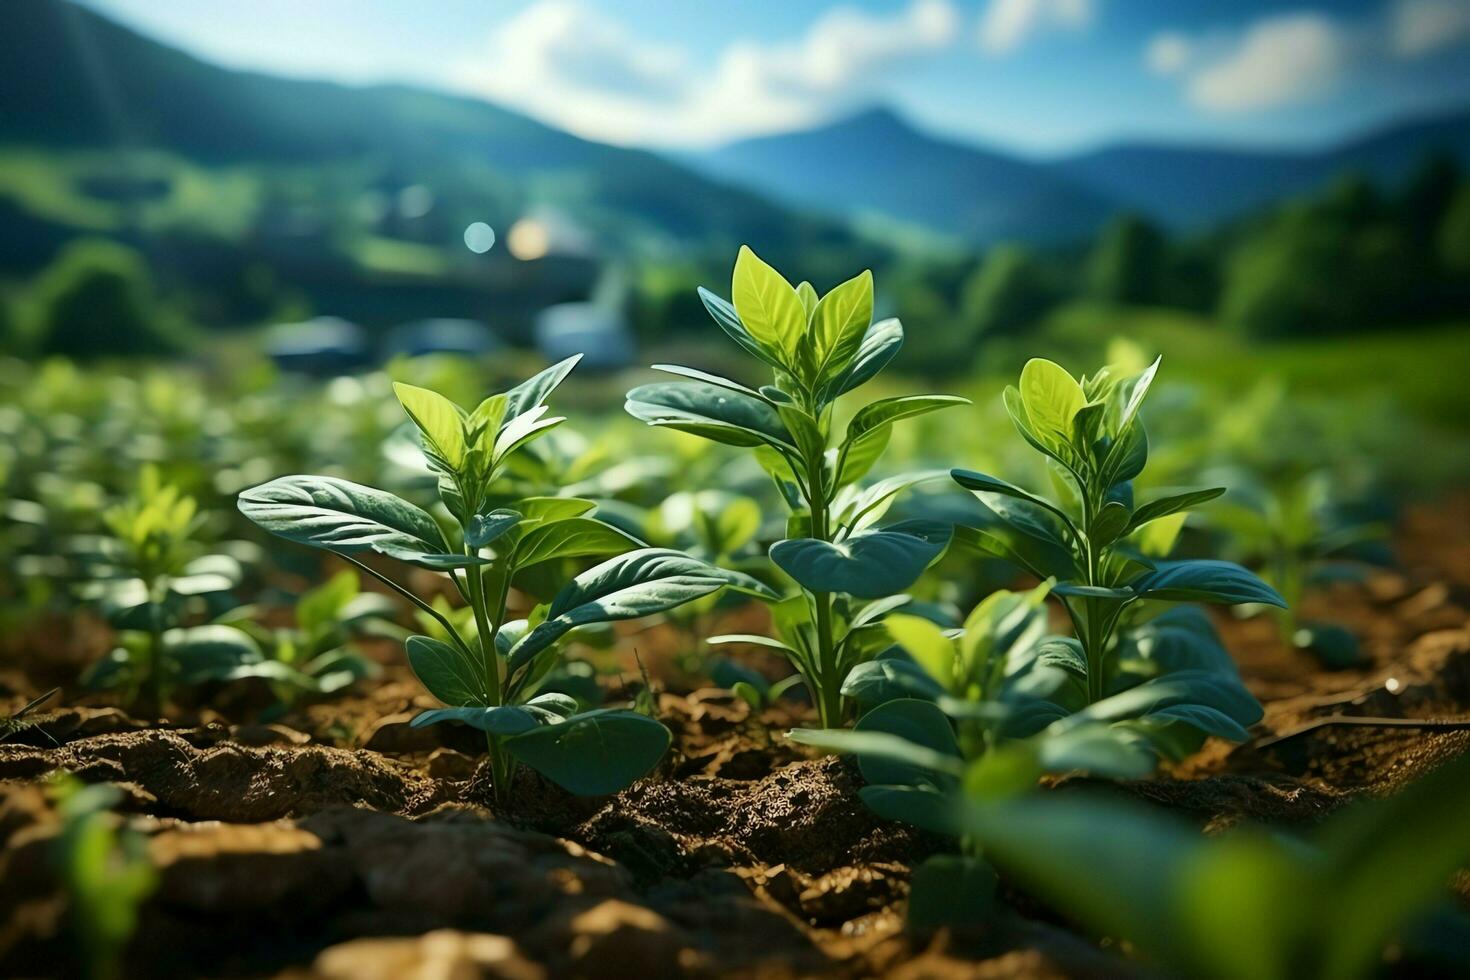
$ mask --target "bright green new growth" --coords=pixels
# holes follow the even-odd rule
[[[84,681],[91,687],[121,687],[128,701],[147,714],[161,714],[174,687],[243,676],[263,658],[250,636],[233,627],[217,624],[186,627],[181,624],[190,599],[228,590],[238,582],[241,572],[237,562],[222,555],[205,555],[195,536],[202,522],[195,500],[163,480],[155,467],[143,467],[136,493],[103,513],[104,522],[109,532],[93,562],[93,579],[88,589],[120,633],[120,645],[88,671]]]
[[[748,248],[741,248],[734,270],[731,305],[702,288],[699,295],[715,321],[736,344],[771,370],[773,383],[755,388],[694,369],[670,365],[653,366],[686,380],[639,386],[628,393],[626,410],[639,420],[751,450],[775,480],[791,511],[789,537],[770,548],[770,559],[797,583],[802,594],[776,606],[775,617],[783,638],[717,637],[710,642],[754,642],[778,648],[790,659],[811,691],[824,727],[841,726],[845,712],[840,688],[852,666],[871,656],[881,615],[895,606],[862,605],[861,600],[886,601],[909,587],[948,546],[952,528],[936,521],[914,520],[876,527],[897,493],[936,474],[905,474],[861,489],[859,483],[883,453],[895,422],[967,401],[953,396],[923,395],[884,398],[861,407],[851,418],[840,439],[834,436],[833,410],[838,398],[872,379],[896,355],[903,340],[902,327],[895,318],[873,323],[873,279],[867,271],[819,297],[808,282],[794,287]]]
[[[437,474],[440,500],[458,529],[448,537],[430,513],[389,493],[327,476],[287,476],[241,493],[238,507],[246,517],[278,536],[334,552],[390,585],[438,625],[437,636],[411,636],[406,645],[411,667],[428,690],[448,707],[422,713],[414,726],[455,720],[485,732],[497,800],[508,800],[517,759],[573,792],[586,795],[612,793],[647,773],[665,753],[671,736],[659,722],[631,710],[603,709],[581,712],[571,696],[537,690],[559,660],[564,637],[577,627],[653,615],[731,585],[760,594],[760,584],[671,550],[640,548],[641,542],[592,516],[593,502],[572,497],[503,498],[497,484],[515,452],[564,420],[548,416],[544,401],[576,364],[575,356],[467,411],[430,390],[397,383],[394,390],[418,432],[429,467]],[[367,550],[448,576],[471,612],[474,629],[353,557]],[[509,621],[507,605],[513,583],[530,590],[570,559],[615,556],[569,580],[527,619]]]
[[[1047,458],[1063,498],[1051,501],[989,475],[961,469],[951,471],[956,482],[975,493],[986,509],[987,521],[978,529],[961,529],[960,540],[1058,583],[1053,590],[1072,620],[1085,672],[1087,701],[1096,703],[1110,693],[1110,675],[1120,668],[1114,655],[1118,631],[1131,607],[1141,601],[1285,604],[1270,586],[1239,565],[1217,560],[1160,561],[1171,548],[1188,509],[1221,495],[1223,487],[1169,493],[1138,504],[1131,483],[1142,471],[1148,458],[1148,439],[1138,412],[1159,367],[1157,360],[1137,376],[1118,377],[1108,368],[1079,382],[1050,360],[1033,359],[1023,368],[1019,386],[1005,389],[1005,406],[1024,440]]]

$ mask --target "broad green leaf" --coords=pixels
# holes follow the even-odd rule
[[[824,400],[831,400],[860,386],[878,374],[898,354],[904,339],[904,332],[899,320],[891,318],[875,323],[866,331],[851,366],[846,373],[834,382]]]
[[[917,416],[957,405],[970,404],[969,400],[958,396],[944,395],[914,395],[887,398],[871,403],[858,411],[849,423],[845,435],[845,441],[851,442],[861,437],[864,433],[899,420]]]
[[[485,398],[470,415],[465,424],[467,446],[481,448],[491,447],[506,417],[509,401],[507,395],[502,393]]]
[[[795,448],[796,443],[775,409],[766,401],[713,385],[698,382],[684,383],[663,382],[640,386],[628,392],[625,408],[634,417],[652,424],[689,422],[731,427],[746,435],[743,445],[774,444]]]
[[[1045,499],[995,477],[975,471],[956,468],[950,471],[951,478],[962,487],[979,495],[982,501],[988,502],[992,495],[1011,497],[1050,511],[1054,514],[1070,529],[1074,526],[1069,515]]]
[[[259,646],[250,635],[234,626],[210,625],[170,629],[163,634],[164,648],[177,673],[176,682],[185,685],[226,678],[234,670],[243,665],[259,662],[262,658]]]
[[[747,353],[778,369],[782,367],[782,359],[779,350],[767,350],[748,332],[732,305],[703,287],[699,287],[698,294],[707,311],[726,334],[732,339]]]
[[[955,681],[956,654],[955,643],[935,624],[924,618],[906,614],[892,613],[883,622],[893,640],[900,646],[939,684],[948,690]]]
[[[1036,752],[1037,762],[1044,772],[1057,773],[1081,771],[1094,776],[1112,779],[1142,779],[1152,774],[1157,768],[1158,759],[1145,740],[1134,733],[1119,727],[1099,724],[1082,726],[1061,734],[1045,733],[1032,739]]]
[[[431,694],[446,705],[458,707],[471,706],[485,706],[487,702],[483,675],[484,665],[470,664],[458,649],[444,642],[425,636],[410,636],[405,645],[410,665],[415,675]]]
[[[949,525],[933,521],[912,519],[880,530],[865,531],[836,543],[810,538],[784,540],[772,546],[769,556],[777,565],[805,588],[813,592],[838,592],[862,598],[876,599],[904,590],[915,581],[948,545],[952,531]]]
[[[933,760],[921,761],[921,756],[912,756],[908,759],[895,758],[887,753],[858,750],[858,763],[864,777],[872,785],[922,785],[935,783],[932,772],[954,777],[963,773],[963,764],[951,722],[935,703],[927,700],[910,698],[888,701],[865,713],[853,728],[857,735],[883,734],[899,738],[924,751],[936,754],[946,760],[944,768],[934,768]]]
[[[1175,493],[1162,496],[1140,506],[1134,511],[1124,533],[1129,533],[1155,520],[1188,510],[1200,504],[1216,498],[1225,492],[1225,488],[1219,487]]]
[[[933,785],[934,780],[929,774],[956,779],[963,774],[964,766],[957,754],[932,748],[903,736],[887,732],[837,729],[794,729],[786,736],[793,741],[833,752],[857,755],[882,774],[900,772],[911,781],[906,785]],[[888,701],[873,710],[877,711],[901,701]],[[917,702],[926,704],[938,714],[938,709],[929,701]]]
[[[350,568],[338,572],[324,583],[302,594],[296,602],[295,615],[298,626],[308,634],[313,634],[335,625],[349,602],[359,594],[360,582],[357,572]]]
[[[840,525],[850,532],[862,531],[883,517],[896,494],[919,484],[944,478],[944,470],[930,470],[897,475],[880,481],[866,488],[849,487],[843,490],[834,506]]]
[[[892,431],[892,425],[880,425],[866,430],[856,437],[848,440],[840,453],[841,465],[837,480],[837,487],[847,486],[861,479],[870,471],[887,447]]]
[[[747,246],[742,246],[735,265],[732,282],[732,302],[741,322],[750,336],[767,349],[791,354],[807,329],[807,316],[805,308],[795,289],[773,268],[763,261]]]
[[[841,688],[841,693],[854,701],[860,711],[865,712],[880,704],[901,698],[917,698],[934,701],[944,693],[940,685],[927,671],[912,661],[886,657],[858,664],[850,670]]]
[[[730,583],[723,571],[675,550],[650,548],[619,555],[575,577],[557,593],[547,612],[547,619],[524,636],[510,651],[510,666],[517,668],[577,626],[642,617],[667,610],[712,593]]]
[[[1129,393],[1120,418],[1119,431],[1124,432],[1130,427],[1156,375],[1161,363],[1160,355],[1135,379],[1131,382],[1128,388]]]
[[[433,391],[399,382],[394,382],[393,389],[401,404],[422,435],[429,454],[444,462],[452,470],[457,470],[463,464],[466,447],[464,435],[464,414],[453,402]]]
[[[240,493],[237,503],[242,514],[269,532],[288,539],[332,551],[350,553],[371,549],[386,554],[442,554],[448,551],[440,529],[428,513],[390,493],[332,477],[299,475],[282,477]]]
[[[770,399],[760,392],[730,379],[692,368],[669,364],[654,364],[650,366],[652,370],[675,375],[705,384],[734,391],[745,396],[770,403]]]
[[[544,523],[530,530],[520,539],[515,552],[515,565],[521,568],[557,558],[580,557],[614,554],[643,546],[643,542],[608,524],[592,518],[576,517],[552,523]]]
[[[1230,604],[1259,603],[1286,608],[1285,600],[1274,589],[1245,568],[1232,562],[1215,560],[1158,561],[1156,569],[1145,573],[1130,583],[1139,598],[1179,601],[1198,601]]]
[[[420,713],[409,723],[416,728],[446,722],[458,722],[496,736],[515,736],[560,723],[565,716],[566,703],[571,705],[570,710],[575,710],[575,702],[563,695],[556,695],[559,701],[537,704],[490,706],[469,706],[434,709]]]
[[[598,709],[534,729],[507,741],[506,745],[514,756],[571,793],[586,796],[606,795],[623,789],[652,770],[663,757],[671,741],[670,733],[662,724],[644,715],[622,709]]]
[[[823,379],[846,370],[852,360],[856,356],[872,320],[873,308],[873,280],[871,272],[866,270],[859,275],[837,286],[820,299],[811,315],[810,334],[815,356],[818,379]]]
[[[499,508],[483,514],[473,515],[464,531],[465,543],[473,548],[485,547],[489,545],[521,522],[523,515],[518,511],[507,508]]]
[[[1051,361],[1034,357],[1023,366],[1018,389],[1032,428],[1038,436],[1055,444],[1065,444],[1070,442],[1073,430],[1073,419],[1087,401],[1078,382],[1063,368]]]
[[[958,820],[958,809],[953,795],[928,784],[912,786],[890,785],[864,786],[859,789],[859,796],[867,807],[884,819],[907,823],[932,833],[953,837],[959,836],[961,832]]]

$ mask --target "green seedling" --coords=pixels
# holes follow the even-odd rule
[[[1159,360],[1137,375],[1121,378],[1108,368],[1079,382],[1054,362],[1035,358],[1026,364],[1018,386],[1005,389],[1004,403],[1023,440],[1047,458],[1059,492],[1058,500],[1047,499],[987,474],[961,469],[951,471],[955,482],[974,493],[986,511],[980,527],[957,530],[957,537],[985,554],[1007,560],[1044,579],[1056,581],[1051,593],[1060,600],[1075,627],[1071,662],[1085,705],[1104,700],[1128,669],[1118,642],[1120,629],[1167,602],[1256,603],[1282,607],[1286,603],[1275,590],[1239,564],[1218,560],[1165,560],[1188,510],[1224,493],[1219,487],[1165,493],[1143,502],[1136,501],[1131,483],[1143,470],[1148,458],[1148,437],[1138,412],[1158,370]],[[1202,677],[1199,704],[1210,704]]]
[[[592,516],[593,502],[573,497],[504,497],[498,493],[500,478],[517,451],[565,420],[548,416],[545,401],[578,360],[572,357],[467,411],[431,390],[397,383],[394,391],[418,432],[428,467],[437,475],[440,503],[453,526],[448,532],[426,511],[394,494],[327,476],[286,476],[241,493],[240,512],[266,530],[293,541],[331,551],[392,587],[438,625],[438,635],[412,635],[406,644],[410,665],[426,689],[447,706],[419,714],[413,725],[460,722],[485,732],[495,795],[502,806],[510,800],[515,761],[523,762],[575,794],[596,795],[616,791],[652,770],[667,749],[671,735],[657,720],[623,708],[580,711],[574,698],[539,688],[561,659],[568,635],[578,628],[653,615],[732,586],[762,592],[760,584],[672,550],[641,547],[642,542]],[[475,631],[363,561],[369,554],[393,559],[448,577],[469,610]],[[615,556],[567,581],[525,619],[510,620],[508,606],[513,584],[536,590],[569,559]]]
[[[1262,575],[1286,600],[1285,608],[1274,610],[1282,640],[1316,655],[1327,667],[1342,668],[1360,665],[1362,655],[1355,635],[1335,624],[1300,622],[1294,614],[1308,588],[1334,578],[1359,577],[1365,566],[1357,554],[1364,546],[1382,544],[1388,530],[1379,523],[1355,520],[1334,498],[1332,476],[1323,470],[1304,473],[1282,474],[1265,481],[1242,476],[1226,497],[1211,510],[1211,523],[1229,533],[1229,546],[1243,562],[1261,569]]]
[[[60,688],[51,688],[8,715],[0,716],[0,742],[34,727],[38,723],[31,716],[35,710],[59,693]]]
[[[146,842],[141,836],[122,826],[111,810],[121,799],[121,791],[108,784],[83,785],[75,776],[59,772],[52,778],[52,792],[62,822],[53,846],[53,858],[66,896],[68,921],[74,937],[82,974],[92,980],[112,980],[122,975],[122,957],[137,926],[139,905],[156,889],[157,875],[146,855]]]
[[[876,625],[894,597],[910,586],[948,547],[952,528],[940,522],[914,519],[878,527],[895,494],[935,475],[926,472],[895,476],[863,489],[859,484],[885,451],[895,422],[967,402],[944,394],[882,398],[857,409],[838,438],[833,414],[838,400],[873,378],[894,358],[903,342],[903,330],[896,318],[873,323],[873,282],[867,271],[820,297],[808,282],[794,287],[747,248],[742,248],[734,268],[731,303],[701,288],[700,297],[717,324],[745,352],[772,371],[772,383],[755,388],[689,367],[654,365],[684,380],[644,385],[629,391],[625,408],[638,420],[750,450],[774,479],[790,511],[787,538],[770,547],[769,558],[798,585],[801,594],[777,607],[776,618],[783,639],[711,638],[765,643],[787,656],[805,680],[824,727],[841,726],[846,712],[840,688],[850,669],[873,651],[861,640],[864,626]]]
[[[1128,942],[1142,956],[1171,975],[1227,980],[1347,980],[1376,974],[1389,944],[1402,938],[1446,896],[1449,879],[1470,857],[1464,814],[1470,806],[1470,755],[1447,765],[1388,799],[1354,803],[1300,840],[1245,826],[1208,838],[1171,815],[1135,803],[1079,792],[1041,792],[999,802],[984,801],[971,806],[959,819],[964,832],[974,838],[994,864],[1027,891],[1096,934]]]
[[[295,627],[267,628],[254,621],[251,606],[233,610],[218,621],[240,628],[252,636],[266,658],[256,669],[256,675],[269,678],[284,708],[306,697],[329,695],[340,691],[358,680],[378,675],[379,666],[355,648],[354,640],[374,636],[404,640],[407,635],[393,623],[398,608],[386,596],[361,591],[359,573],[353,568],[336,573],[325,583],[302,594],[295,605]]]
[[[100,541],[100,552],[93,564],[95,577],[84,593],[97,601],[119,633],[119,645],[83,677],[88,686],[122,689],[128,702],[147,714],[159,716],[176,687],[245,676],[264,658],[249,634],[225,624],[184,626],[191,600],[231,589],[241,577],[239,563],[223,555],[204,555],[195,535],[203,521],[195,500],[163,481],[155,467],[144,467],[136,493],[104,513],[104,521],[111,534]]]

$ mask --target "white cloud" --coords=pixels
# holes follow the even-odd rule
[[[1454,45],[1470,38],[1470,0],[1401,0],[1393,6],[1390,16],[1390,36],[1394,52],[1402,57],[1412,58]]]
[[[1192,61],[1196,53],[1196,45],[1190,38],[1178,32],[1166,31],[1153,36],[1145,50],[1145,61],[1150,71],[1160,75],[1171,75],[1181,71]]]
[[[1353,43],[1345,30],[1329,17],[1313,13],[1300,13],[1265,19],[1249,27],[1232,52],[1194,74],[1187,87],[1191,100],[1205,109],[1223,112],[1251,111],[1308,101],[1330,91],[1350,61]]]
[[[1092,0],[991,0],[980,17],[979,42],[983,50],[992,55],[1003,55],[1013,51],[1036,34],[1049,29],[1079,30],[1086,27],[1092,22],[1094,11]]]
[[[1408,61],[1470,40],[1470,0],[1391,0],[1377,13],[1349,20],[1311,10],[1264,17],[1236,30],[1215,29],[1192,37],[1172,30],[1155,34],[1143,51],[1144,64],[1154,74],[1179,78],[1189,102],[1207,111],[1223,113],[1250,112],[1313,101],[1336,92],[1357,73],[1376,71],[1395,61]]]
[[[797,42],[774,45],[739,40],[726,47],[710,69],[696,63],[680,50],[647,43],[624,26],[575,0],[540,0],[501,26],[474,58],[452,69],[452,80],[462,88],[524,110],[587,137],[621,143],[676,145],[702,143],[807,124],[848,100],[869,96],[883,74],[924,54],[949,46],[959,34],[959,16],[950,0],[915,0],[894,16],[880,17],[847,7],[830,8]]]

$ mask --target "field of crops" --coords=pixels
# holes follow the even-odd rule
[[[1461,329],[1347,345],[1231,348],[1205,327],[1135,311],[1073,307],[1026,341],[1007,341],[958,394],[932,392],[898,372],[903,326],[875,317],[868,273],[818,296],[742,249],[729,290],[700,293],[711,323],[687,364],[606,376],[526,357],[399,359],[385,370],[315,381],[219,350],[188,365],[81,369],[63,361],[0,363],[0,705],[1,970],[5,975],[576,976],[1202,976],[1237,978],[1454,975],[1469,968],[1470,529]]]

